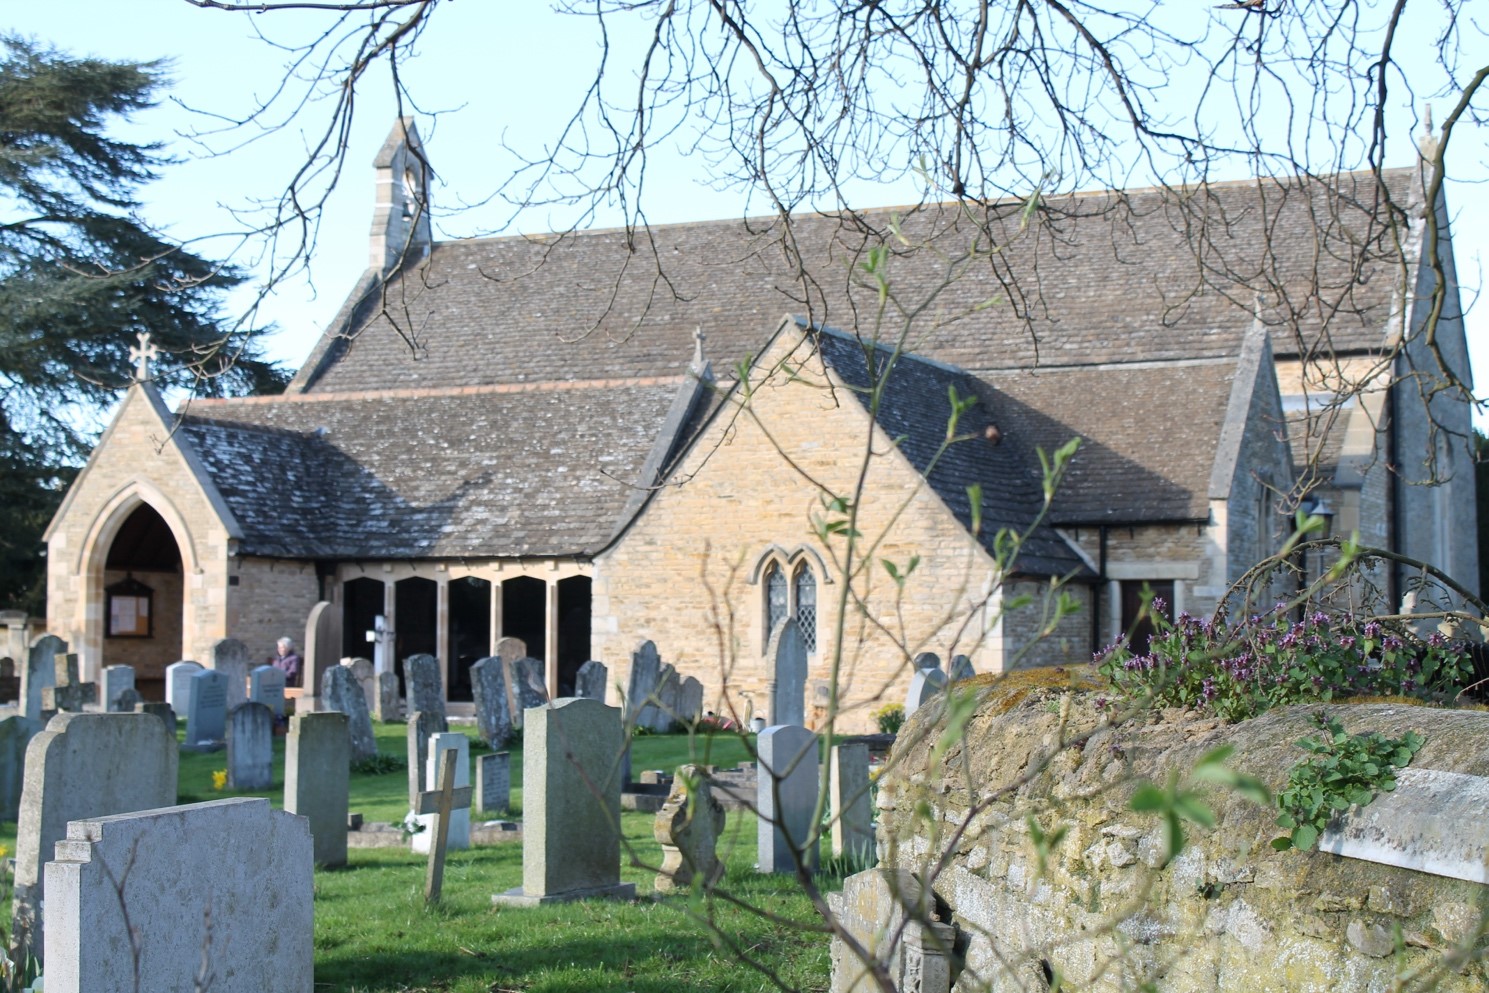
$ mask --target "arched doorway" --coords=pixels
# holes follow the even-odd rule
[[[135,669],[135,688],[145,700],[164,700],[165,667],[182,657],[184,581],[181,553],[174,535],[164,518],[150,504],[140,503],[121,524],[108,549],[103,570],[103,611],[102,666],[129,665]]]

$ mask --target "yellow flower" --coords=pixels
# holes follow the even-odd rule
[[[215,770],[212,775],[213,786],[214,790],[221,791],[225,789],[227,782],[227,770]]]
[[[7,846],[0,845],[0,860],[8,856],[9,851]]]

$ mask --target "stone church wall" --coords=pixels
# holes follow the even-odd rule
[[[307,616],[320,597],[315,565],[311,562],[251,557],[242,557],[234,562],[237,585],[229,587],[228,625],[231,635],[247,646],[250,660],[256,664],[274,656],[276,643],[280,637],[290,637],[303,651]]]
[[[1056,675],[1046,670],[977,679],[983,697],[962,741],[932,764],[943,707],[929,704],[907,723],[878,782],[878,843],[882,871],[917,873],[934,895],[924,906],[954,932],[945,942],[954,990],[1043,989],[1057,972],[1067,988],[1100,993],[1153,986],[1172,993],[1283,990],[1296,993],[1391,989],[1395,978],[1440,969],[1437,989],[1457,993],[1486,988],[1482,916],[1489,911],[1489,888],[1476,883],[1314,851],[1274,851],[1275,812],[1224,788],[1186,780],[1202,755],[1225,743],[1236,749],[1228,764],[1278,789],[1304,753],[1294,742],[1311,732],[1313,707],[1283,708],[1236,726],[1169,711],[1114,726],[1104,725],[1104,682],[1087,671]],[[1378,731],[1394,738],[1415,729],[1427,739],[1411,769],[1482,776],[1489,772],[1489,714],[1378,704],[1327,707],[1353,732]],[[1139,781],[1165,784],[1171,777],[1199,794],[1216,815],[1213,831],[1188,825],[1188,846],[1170,862],[1161,817],[1133,812],[1128,806]],[[838,903],[869,929],[897,913],[873,888],[852,884]],[[1031,834],[1031,820],[1046,835],[1065,832],[1041,851]],[[1456,946],[1476,948],[1467,960],[1450,961]],[[859,988],[835,978],[833,991]]]

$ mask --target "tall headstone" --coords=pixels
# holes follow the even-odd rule
[[[588,660],[577,670],[575,696],[605,702],[608,686],[608,669],[602,662],[595,660]]]
[[[512,721],[514,731],[522,729],[522,708],[520,703],[514,678],[513,665],[528,655],[526,644],[522,639],[506,636],[498,640],[495,653],[502,663],[508,702],[508,712]]]
[[[680,719],[688,723],[696,722],[703,715],[703,685],[697,678],[691,676],[683,678],[679,686],[678,697],[678,715]]]
[[[322,600],[313,606],[307,619],[303,658],[301,682],[305,695],[313,698],[307,702],[308,709],[315,709],[316,705],[313,695],[319,692],[325,672],[339,663],[343,646],[342,639],[342,608]]]
[[[286,678],[284,672],[272,665],[264,664],[250,670],[249,685],[249,701],[267,706],[276,718],[284,716],[285,710],[285,694]]]
[[[660,658],[654,643],[648,640],[642,642],[632,654],[625,703],[625,721],[628,727],[651,727],[656,719],[654,699],[661,666]]]
[[[478,810],[494,813],[510,811],[510,756],[507,751],[477,756],[474,807]]]
[[[348,730],[352,762],[358,762],[377,755],[377,747],[365,696],[353,672],[349,667],[338,665],[325,672],[321,688],[320,703],[323,710],[344,713],[348,718]]]
[[[499,657],[488,657],[477,660],[471,667],[470,676],[478,730],[481,738],[490,748],[503,748],[510,740],[513,733],[512,722],[510,717],[502,662]]]
[[[927,667],[916,671],[912,678],[905,705],[905,715],[907,719],[922,706],[944,690],[947,684],[947,675],[936,668]]]
[[[165,685],[166,701],[177,715],[185,714],[189,709],[190,679],[204,668],[199,663],[189,660],[181,660],[165,667]]]
[[[807,729],[797,726],[771,726],[760,732],[756,739],[757,755],[758,871],[768,873],[796,873],[798,857],[807,869],[815,869],[817,862],[817,833],[813,821],[819,784],[818,771],[817,736]]]
[[[248,702],[233,709],[228,715],[226,735],[227,784],[230,789],[245,791],[269,789],[272,784],[272,766],[274,714],[263,704]]]
[[[377,689],[377,705],[373,712],[374,719],[380,722],[391,722],[401,720],[403,715],[402,703],[398,688],[398,677],[393,671],[375,673]]]
[[[257,798],[230,798],[210,802],[72,821],[46,870],[46,989],[52,993],[151,990],[209,990],[213,993],[313,993],[312,842],[305,822]],[[231,853],[231,871],[224,871],[224,853]]]
[[[796,616],[790,615],[778,622],[771,636],[767,651],[767,657],[771,678],[769,684],[770,724],[781,726],[799,726],[805,724],[805,695],[807,676],[807,649]]]
[[[189,748],[210,747],[222,742],[225,737],[229,676],[215,670],[204,669],[192,675],[186,722],[185,745]]]
[[[668,798],[655,817],[653,829],[654,837],[662,847],[663,859],[653,888],[660,893],[690,887],[696,880],[709,887],[724,875],[724,864],[717,859],[716,846],[725,824],[725,812],[709,786],[703,766],[685,765],[678,768]]]
[[[178,753],[174,737],[165,733],[159,719],[141,714],[66,713],[57,715],[31,741],[27,751],[25,779],[18,818],[11,951],[11,961],[23,962],[28,951],[43,957],[41,908],[44,902],[43,865],[54,857],[56,843],[64,838],[69,821],[169,806],[177,799]]]
[[[856,866],[865,867],[872,862],[875,848],[869,788],[869,754],[867,745],[859,743],[833,746],[830,753],[829,770],[829,795],[832,851],[834,856],[847,859]]]
[[[634,885],[620,883],[620,757],[624,743],[620,711],[589,699],[568,698],[528,711],[524,735],[523,782],[523,887],[493,896],[494,903],[527,906],[596,896],[634,897]]]
[[[292,716],[286,745],[284,810],[307,817],[314,843],[314,862],[319,865],[333,867],[346,864],[349,799],[350,742],[347,715],[335,712],[297,713]]]
[[[655,703],[650,713],[652,717],[650,729],[658,733],[665,733],[671,729],[678,716],[679,677],[674,667],[670,664],[663,664],[660,669],[653,696]]]
[[[366,699],[366,708],[370,714],[374,709],[377,699],[377,692],[373,662],[364,658],[342,658],[340,665],[350,670],[363,692]]]
[[[82,682],[79,675],[79,656],[70,653],[54,656],[54,685],[42,688],[42,702],[43,712],[80,712],[90,705],[96,704],[98,700],[97,684],[89,682]]]
[[[0,720],[0,821],[13,822],[18,819],[24,776],[26,752],[30,740],[44,728],[41,723],[21,715],[17,715]]]
[[[431,734],[425,760],[425,781],[429,790],[436,788],[440,768],[446,751],[454,750],[457,755],[454,788],[470,787],[469,738],[461,732]],[[448,850],[461,850],[470,848],[470,811],[468,807],[452,810],[448,823],[446,846]],[[415,821],[424,828],[411,836],[411,848],[414,853],[429,854],[433,837],[434,813],[415,814]]]
[[[105,710],[112,712],[132,712],[132,707],[120,707],[119,698],[126,689],[133,690],[135,685],[135,669],[128,665],[114,665],[105,667],[102,672],[103,684],[103,702]]]
[[[425,759],[428,753],[428,741],[433,734],[440,733],[438,715],[415,711],[407,719],[407,758],[409,801],[411,807],[416,803],[418,794],[432,788],[425,778],[426,763]]]
[[[969,657],[965,655],[955,655],[952,660],[949,667],[949,681],[953,682],[971,678],[977,674]]]
[[[66,653],[68,646],[64,640],[50,634],[44,634],[29,647],[26,667],[22,673],[22,683],[18,700],[23,715],[38,721],[42,714],[42,687],[55,686],[55,656]]]
[[[248,650],[242,642],[232,638],[225,638],[216,642],[213,647],[213,669],[227,677],[226,692],[226,702],[229,710],[247,702],[247,688],[249,664]]]
[[[438,661],[434,656],[426,654],[416,654],[407,658],[403,664],[409,711],[432,715],[437,724],[438,733],[448,732],[442,677]]]

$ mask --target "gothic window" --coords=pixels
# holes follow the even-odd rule
[[[785,574],[777,563],[772,562],[768,568],[765,585],[766,591],[766,635],[767,641],[780,622],[788,615],[788,584]]]
[[[794,577],[794,589],[797,619],[808,654],[815,654],[817,649],[817,615],[816,580],[809,566],[804,561],[799,567]]]

